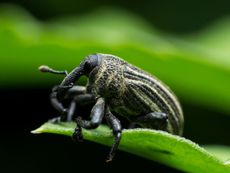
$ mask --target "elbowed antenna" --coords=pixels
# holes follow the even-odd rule
[[[38,69],[39,69],[39,71],[43,72],[47,72],[55,74],[63,74],[67,76],[68,74],[69,73],[65,70],[66,71],[61,71],[55,70],[45,65],[41,65]]]
[[[77,67],[71,72],[67,75],[60,85],[61,86],[67,86],[76,82],[83,74],[83,67],[80,65],[81,66]]]

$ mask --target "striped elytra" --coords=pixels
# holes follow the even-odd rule
[[[131,121],[135,117],[140,117],[152,112],[164,113],[168,116],[167,125],[160,129],[176,135],[182,135],[184,122],[182,109],[178,100],[171,90],[162,82],[156,78],[156,77],[125,61],[120,58],[113,55],[103,54],[96,54],[101,57],[101,61],[97,68],[94,69],[89,75],[89,80],[87,86],[87,91],[92,94],[96,97],[101,97],[105,98],[107,104],[112,112],[116,112],[116,115],[127,117],[126,118]],[[151,121],[146,127],[150,127],[154,128],[155,126],[151,126]],[[139,124],[144,128],[143,124]]]

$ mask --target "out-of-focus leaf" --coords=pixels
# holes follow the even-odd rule
[[[209,26],[207,28],[188,37],[190,41],[194,42],[201,45],[202,46],[206,46],[207,48],[211,48],[211,52],[214,51],[220,51],[217,53],[221,53],[222,51],[222,55],[230,55],[230,49],[229,51],[230,41],[230,17],[226,17],[224,18],[214,22]],[[230,64],[230,59],[228,58],[229,61],[228,61]]]
[[[212,154],[216,156],[216,157],[224,162],[229,161],[230,159],[230,148],[229,146],[215,145],[207,145],[203,147]]]
[[[215,22],[201,31],[187,36],[185,39],[186,40],[194,45],[195,44],[198,48],[199,49],[203,51],[207,54],[210,54],[209,59],[214,62],[219,63],[225,64],[228,68],[230,65],[230,48],[229,50],[230,44],[230,17],[226,17]]]
[[[62,80],[60,76],[40,74],[36,68],[44,63],[54,68],[71,70],[87,55],[95,52],[108,53],[117,55],[131,63],[155,75],[171,87],[178,97],[188,102],[206,106],[223,111],[230,112],[229,101],[230,103],[230,82],[229,78],[230,74],[230,66],[226,63],[221,63],[217,62],[218,53],[214,55],[195,45],[168,37],[166,37],[154,30],[147,24],[137,17],[121,11],[109,9],[110,10],[103,9],[81,17],[66,18],[50,21],[43,23],[39,22],[34,19],[24,11],[15,7],[2,6],[0,9],[0,57],[1,61],[0,66],[0,71],[1,87],[29,87],[34,86],[41,87],[45,85],[53,85]]]

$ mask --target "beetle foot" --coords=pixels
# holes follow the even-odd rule
[[[108,163],[112,161],[113,160],[113,156],[110,154],[109,154],[106,159],[106,161],[105,159],[106,163]]]
[[[47,121],[50,123],[58,124],[56,123],[58,123],[67,121],[67,117],[68,111],[67,109],[64,109],[59,117],[57,117],[53,118]]]
[[[64,109],[61,114],[60,117],[60,121],[61,121],[64,122],[62,121],[66,122],[67,120],[68,110],[66,109]]]
[[[79,142],[83,142],[83,137],[81,128],[77,127],[76,129],[75,127],[75,130],[72,136],[72,139],[75,141]]]

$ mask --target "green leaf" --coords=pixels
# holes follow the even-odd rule
[[[205,149],[211,153],[224,162],[226,162],[230,160],[230,148],[229,146],[217,145],[207,145],[203,146]]]
[[[161,131],[145,129],[134,129],[130,130],[123,130],[121,142],[118,149],[149,159],[159,162],[186,172],[197,173],[230,173],[230,167],[224,164],[222,161],[215,157],[199,146],[191,141],[182,137],[177,136]],[[83,135],[85,139],[105,145],[110,146],[113,141],[113,137],[111,131],[107,126],[101,126],[94,130],[83,130]],[[74,130],[75,123],[62,123],[56,124],[46,123],[39,128],[31,132],[36,134],[41,133],[51,133],[64,135],[71,136]]]
[[[213,49],[205,49],[197,44],[174,37],[167,36],[155,30],[144,21],[138,17],[122,11],[114,9],[103,9],[96,11],[84,16],[58,19],[46,22],[39,22],[32,17],[23,10],[17,7],[7,6],[2,6],[0,9],[0,45],[1,49],[0,54],[0,78],[1,82],[0,87],[23,87],[41,87],[54,85],[60,82],[64,78],[51,75],[45,75],[38,72],[37,67],[44,64],[62,70],[66,69],[70,71],[79,64],[86,55],[97,52],[108,53],[117,55],[131,63],[155,75],[171,87],[172,89],[180,99],[190,104],[195,104],[200,106],[204,106],[229,113],[230,91],[229,93],[230,83],[230,64],[222,60],[222,54],[214,53]]]
[[[211,51],[211,53],[217,54],[222,56],[219,56],[219,61],[222,61],[223,63],[230,64],[230,57],[229,59],[230,52],[230,48],[229,50],[230,44],[230,17],[228,16],[221,18],[221,19],[214,22],[209,26],[203,30],[195,34],[188,36],[186,39],[190,42],[194,43],[207,50],[208,51],[212,50]]]

